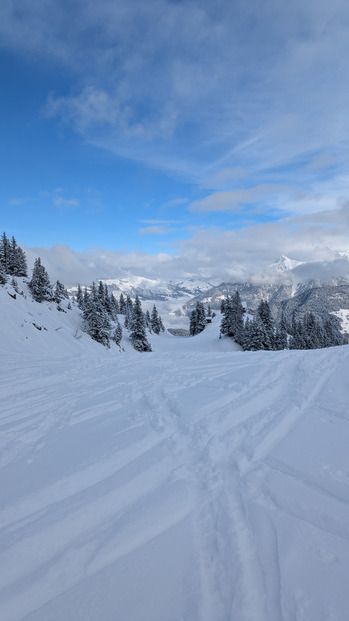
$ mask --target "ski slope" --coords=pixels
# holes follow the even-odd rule
[[[86,338],[71,338],[77,317],[40,306],[41,321],[48,329],[40,331],[22,322],[22,332],[18,330],[19,306],[28,309],[29,300],[5,300],[12,310],[6,328],[2,327],[0,442],[0,619],[8,621],[344,621],[349,611],[349,474],[348,347],[312,351],[242,352],[229,339],[219,339],[215,323],[194,339],[166,335],[152,337],[153,353],[140,354],[127,348],[121,354],[117,347],[107,350]],[[56,322],[67,322],[57,331]]]

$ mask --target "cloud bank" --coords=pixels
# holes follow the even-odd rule
[[[226,280],[237,281],[245,280],[260,272],[283,254],[295,260],[311,262],[325,262],[327,266],[324,275],[328,278],[339,276],[349,276],[349,264],[346,258],[342,260],[340,254],[349,251],[349,206],[344,204],[340,209],[292,218],[279,222],[270,222],[224,231],[216,229],[196,231],[191,238],[178,243],[174,254],[163,252],[152,254],[141,252],[128,253],[97,248],[82,252],[76,252],[67,246],[57,245],[51,248],[34,248],[26,249],[31,267],[36,256],[40,255],[52,278],[58,278],[70,286],[78,283],[90,283],[93,279],[127,277],[128,273],[165,280],[185,278],[192,276],[219,282]],[[300,276],[305,268],[301,266],[298,269]]]

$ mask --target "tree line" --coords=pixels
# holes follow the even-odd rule
[[[10,241],[4,231],[0,239],[0,284],[6,284],[10,276],[12,278],[11,283],[16,290],[17,286],[16,277],[28,277],[27,261],[25,253],[20,247],[13,236]],[[32,273],[32,277],[28,284],[32,296],[37,302],[48,301],[52,301],[58,304],[65,298],[69,298],[68,292],[62,283],[58,279],[55,284],[51,284],[46,268],[42,265],[40,257],[35,259]]]
[[[125,296],[121,293],[118,301],[113,294],[109,293],[107,285],[100,280],[98,286],[94,281],[89,288],[85,287],[84,292],[79,284],[75,298],[83,317],[83,329],[90,335],[92,339],[109,348],[111,339],[120,346],[122,335],[122,329],[118,315],[124,315],[124,327],[130,331],[130,339],[133,346],[137,351],[152,351],[147,338],[147,332],[158,334],[165,330],[162,320],[154,304],[152,311],[144,313],[138,295],[133,302],[129,295]],[[0,284],[6,284],[11,276],[11,283],[17,291],[16,277],[28,277],[27,261],[25,253],[18,245],[14,237],[10,241],[4,232],[0,239]],[[63,310],[59,305],[64,298],[69,299],[68,291],[58,279],[53,286],[46,268],[39,257],[35,259],[31,278],[27,285],[33,298],[38,304],[45,301],[58,303],[57,310]],[[71,308],[70,301],[67,308]]]
[[[262,300],[252,317],[245,317],[245,309],[242,304],[239,292],[237,291],[233,296],[229,296],[222,301],[221,308],[222,318],[220,330],[221,335],[232,337],[245,351],[296,349],[314,349],[335,346],[344,344],[343,338],[339,330],[336,318],[329,315],[322,321],[318,320],[312,312],[306,313],[302,318],[297,320],[294,312],[291,322],[287,322],[283,314],[278,322],[274,321],[267,300]]]
[[[147,331],[157,334],[165,330],[162,320],[154,304],[152,313],[144,313],[138,294],[133,302],[129,295],[125,296],[121,293],[118,301],[114,295],[109,293],[107,285],[100,280],[98,286],[94,281],[89,289],[85,287],[83,292],[79,284],[77,290],[76,301],[83,314],[84,326],[85,331],[95,340],[108,347],[111,339],[119,346],[122,338],[122,329],[118,315],[124,315],[124,327],[130,331],[130,339],[135,350],[143,352],[152,350],[147,337]]]

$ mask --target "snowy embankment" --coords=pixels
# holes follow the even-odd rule
[[[235,345],[214,335],[214,325],[196,338],[153,337],[154,353],[118,352],[117,347],[107,350],[89,340],[59,337],[47,324],[64,314],[42,309],[45,332],[23,325],[22,344],[9,328],[2,336],[0,436],[1,440],[0,577],[1,620],[6,621],[231,621],[321,621],[347,618],[349,599],[347,580],[349,569],[349,474],[348,347],[309,351],[259,352],[219,351]],[[46,347],[38,341],[45,337]]]

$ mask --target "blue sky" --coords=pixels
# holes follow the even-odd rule
[[[300,0],[231,1],[119,0],[6,0],[0,4],[1,153],[2,229],[28,247],[51,247],[58,244],[86,261],[108,257],[109,269],[154,270],[164,265],[172,277],[176,270],[206,276],[243,274],[285,253],[299,260],[334,258],[339,251],[348,250],[349,217],[348,213],[349,77],[349,7],[346,1]]]

